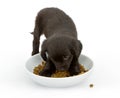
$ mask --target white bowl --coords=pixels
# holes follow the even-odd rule
[[[93,67],[93,63],[91,59],[84,55],[81,55],[79,58],[80,65],[81,63],[85,68],[86,70],[90,70],[85,73],[80,75],[78,75],[69,77],[61,78],[55,78],[40,76],[33,74],[33,71],[34,67],[41,63],[42,59],[40,55],[41,54],[37,54],[35,55],[30,57],[26,63],[26,70],[30,78],[34,80],[36,82],[42,85],[50,87],[66,87],[74,85],[79,83],[83,80],[89,76],[92,71]]]

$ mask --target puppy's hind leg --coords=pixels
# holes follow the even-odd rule
[[[39,43],[40,37],[42,34],[42,29],[40,27],[36,26],[35,27],[33,34],[32,32],[33,36],[33,48],[32,55],[34,55],[38,53],[39,53],[39,47],[40,41]]]

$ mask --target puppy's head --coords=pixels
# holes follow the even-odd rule
[[[49,38],[43,42],[41,51],[41,55],[44,60],[47,61],[46,52],[48,55],[48,59],[49,57],[51,61],[52,61],[56,68],[56,70],[61,71],[67,71],[69,68],[73,59],[78,58],[80,54],[82,49],[82,45],[79,40],[69,37],[56,37],[54,38]]]

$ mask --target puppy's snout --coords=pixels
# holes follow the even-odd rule
[[[67,68],[64,66],[59,66],[55,68],[57,69],[55,70],[60,71],[67,71]]]
[[[65,71],[67,70],[63,67],[58,70],[59,71]]]

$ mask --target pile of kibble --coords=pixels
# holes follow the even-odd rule
[[[63,72],[59,71],[57,71],[50,76],[56,78],[63,77],[69,77],[70,75],[68,71],[61,71]],[[43,70],[45,65],[46,65],[46,62],[42,61],[42,63],[37,66],[33,69],[33,73],[37,75],[39,75],[40,71],[42,71]],[[87,69],[86,71],[83,65],[80,65],[80,74],[82,74],[86,72],[87,72]]]

